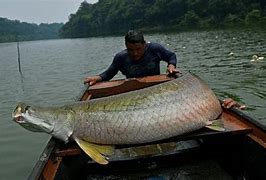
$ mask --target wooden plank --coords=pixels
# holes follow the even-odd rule
[[[66,156],[70,156],[77,155],[81,153],[81,149],[76,145],[78,144],[76,144],[66,149],[60,150],[59,150],[55,152],[54,153],[55,156],[62,156],[60,157]]]
[[[53,180],[55,177],[58,169],[60,165],[63,158],[61,157],[56,157],[52,158],[48,158],[50,159],[48,160],[46,166],[43,171],[42,176],[41,175],[40,179],[49,180]]]
[[[89,95],[93,96],[90,98],[96,98],[119,94],[127,92],[134,90],[136,90],[151,86],[157,84],[168,81],[172,79],[166,75],[158,75],[156,76],[150,76],[142,78],[134,78],[122,80],[116,80],[104,82],[100,82],[90,87],[87,91],[82,99],[83,100],[87,100]]]
[[[220,117],[223,122],[225,130],[228,132],[230,132],[234,134],[241,133],[241,132],[248,133],[252,131],[252,128],[246,124],[239,120],[239,117],[233,116],[225,111],[224,111],[221,116],[222,117]]]
[[[39,159],[35,165],[28,179],[31,180],[39,179],[39,177],[40,177],[42,173],[44,168],[47,167],[47,162],[51,155],[52,151],[53,151],[56,144],[56,142],[55,138],[51,138],[46,146]]]
[[[260,122],[250,117],[246,114],[239,110],[235,108],[231,108],[230,110],[225,110],[226,112],[232,114],[230,115],[236,117],[236,118],[247,126],[251,128],[252,130],[252,132],[248,134],[249,137],[266,149],[266,128],[264,125],[260,124]]]

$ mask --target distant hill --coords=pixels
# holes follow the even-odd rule
[[[99,0],[96,4],[91,4],[83,1],[75,14],[71,14],[67,23],[40,24],[40,25],[23,22],[16,20],[10,20],[6,18],[0,18],[0,43],[3,42],[31,40],[51,39],[60,38],[77,38],[99,36],[114,35],[124,33],[130,29],[138,29],[144,32],[176,31],[199,30],[229,28],[255,28],[266,29],[266,0],[134,0]]]
[[[60,36],[64,38],[74,38],[94,36],[99,36],[119,34],[123,33],[132,28],[139,29],[143,31],[155,32],[162,31],[179,31],[199,29],[241,28],[245,27],[252,28],[266,28],[266,0],[134,0],[99,0],[98,3],[90,4],[85,1],[82,2],[78,10],[75,14],[71,14],[68,22],[64,25],[60,31]]]
[[[6,18],[0,18],[0,43],[5,42],[13,42],[18,40],[21,41],[32,40],[53,39],[59,38],[59,29],[65,24],[61,23],[57,23],[47,24],[42,23],[38,25],[36,24],[21,22],[17,20],[10,20]]]

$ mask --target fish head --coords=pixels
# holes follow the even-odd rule
[[[27,105],[23,103],[19,103],[14,110],[12,114],[13,120],[19,124],[26,129],[30,131],[37,132],[45,132],[50,133],[53,131],[54,127],[54,123],[48,120],[47,119],[43,113],[37,108],[35,108],[29,105]]]

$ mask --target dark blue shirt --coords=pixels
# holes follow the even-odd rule
[[[175,66],[176,66],[177,61],[175,53],[172,52],[168,50],[159,44],[155,43],[147,43],[145,47],[145,51],[143,56],[140,60],[136,61],[132,60],[129,56],[126,49],[116,54],[111,65],[109,66],[107,70],[100,74],[100,76],[104,82],[105,81],[112,79],[119,71],[123,72],[121,73],[127,77],[125,78],[133,78],[147,76],[152,75],[156,75],[160,74],[160,61],[164,61]]]

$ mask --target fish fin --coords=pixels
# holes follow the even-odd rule
[[[207,126],[205,126],[206,128],[211,129],[217,131],[225,131],[224,125],[221,119],[216,119],[218,120],[209,121],[207,124]]]
[[[113,146],[101,145],[90,143],[85,141],[78,138],[74,138],[77,143],[81,149],[95,161],[100,164],[105,165],[109,163],[108,161],[108,157],[105,156],[113,154],[114,148]]]
[[[114,154],[114,146],[110,145],[104,145],[92,144],[96,149],[97,147],[97,149],[102,155],[107,156],[112,156],[110,155]]]

